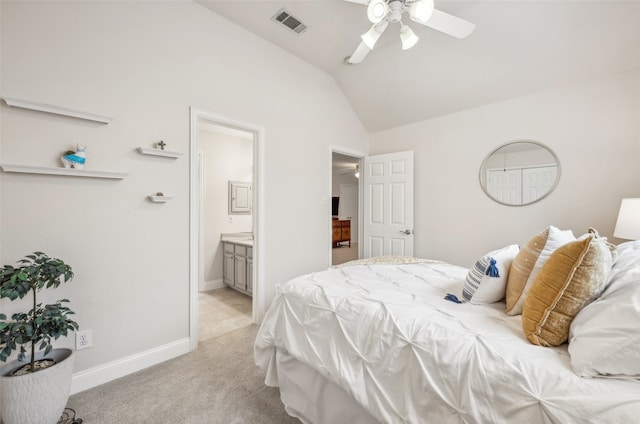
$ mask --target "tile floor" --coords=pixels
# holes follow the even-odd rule
[[[252,324],[252,298],[228,287],[218,289],[199,293],[199,342],[203,341]]]
[[[228,287],[199,293],[199,338],[200,342],[252,324],[252,298]],[[358,243],[352,243],[350,248],[346,245],[332,249],[332,265],[337,265],[358,258]]]

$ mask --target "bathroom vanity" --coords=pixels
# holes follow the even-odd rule
[[[223,233],[221,236],[221,242],[223,246],[224,257],[223,262],[223,282],[227,286],[250,296],[252,295],[253,287],[253,233]]]

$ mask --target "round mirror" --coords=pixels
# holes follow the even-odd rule
[[[540,200],[549,194],[557,186],[560,175],[560,163],[553,151],[538,142],[528,141],[514,141],[499,147],[486,157],[480,168],[480,183],[487,196],[499,203],[511,206],[518,206],[527,205]]]

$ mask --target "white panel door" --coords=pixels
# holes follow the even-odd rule
[[[522,170],[523,188],[523,203],[529,203],[534,201],[541,197],[545,194],[549,192],[556,180],[557,174],[557,166],[548,166],[546,167],[526,168]]]
[[[414,189],[413,174],[413,151],[407,151],[381,155],[365,157],[362,175],[363,179],[363,245],[363,254],[365,258],[386,255],[413,256],[413,193]]]
[[[492,197],[502,202],[509,204],[516,204],[518,205],[522,203],[522,174],[521,169],[497,169],[487,170],[487,190]]]

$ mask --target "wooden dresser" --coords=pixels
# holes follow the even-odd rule
[[[332,219],[332,241],[333,247],[338,247],[340,243],[344,242],[348,242],[350,248],[350,243],[351,233],[350,229],[351,221],[349,220],[344,220]]]

